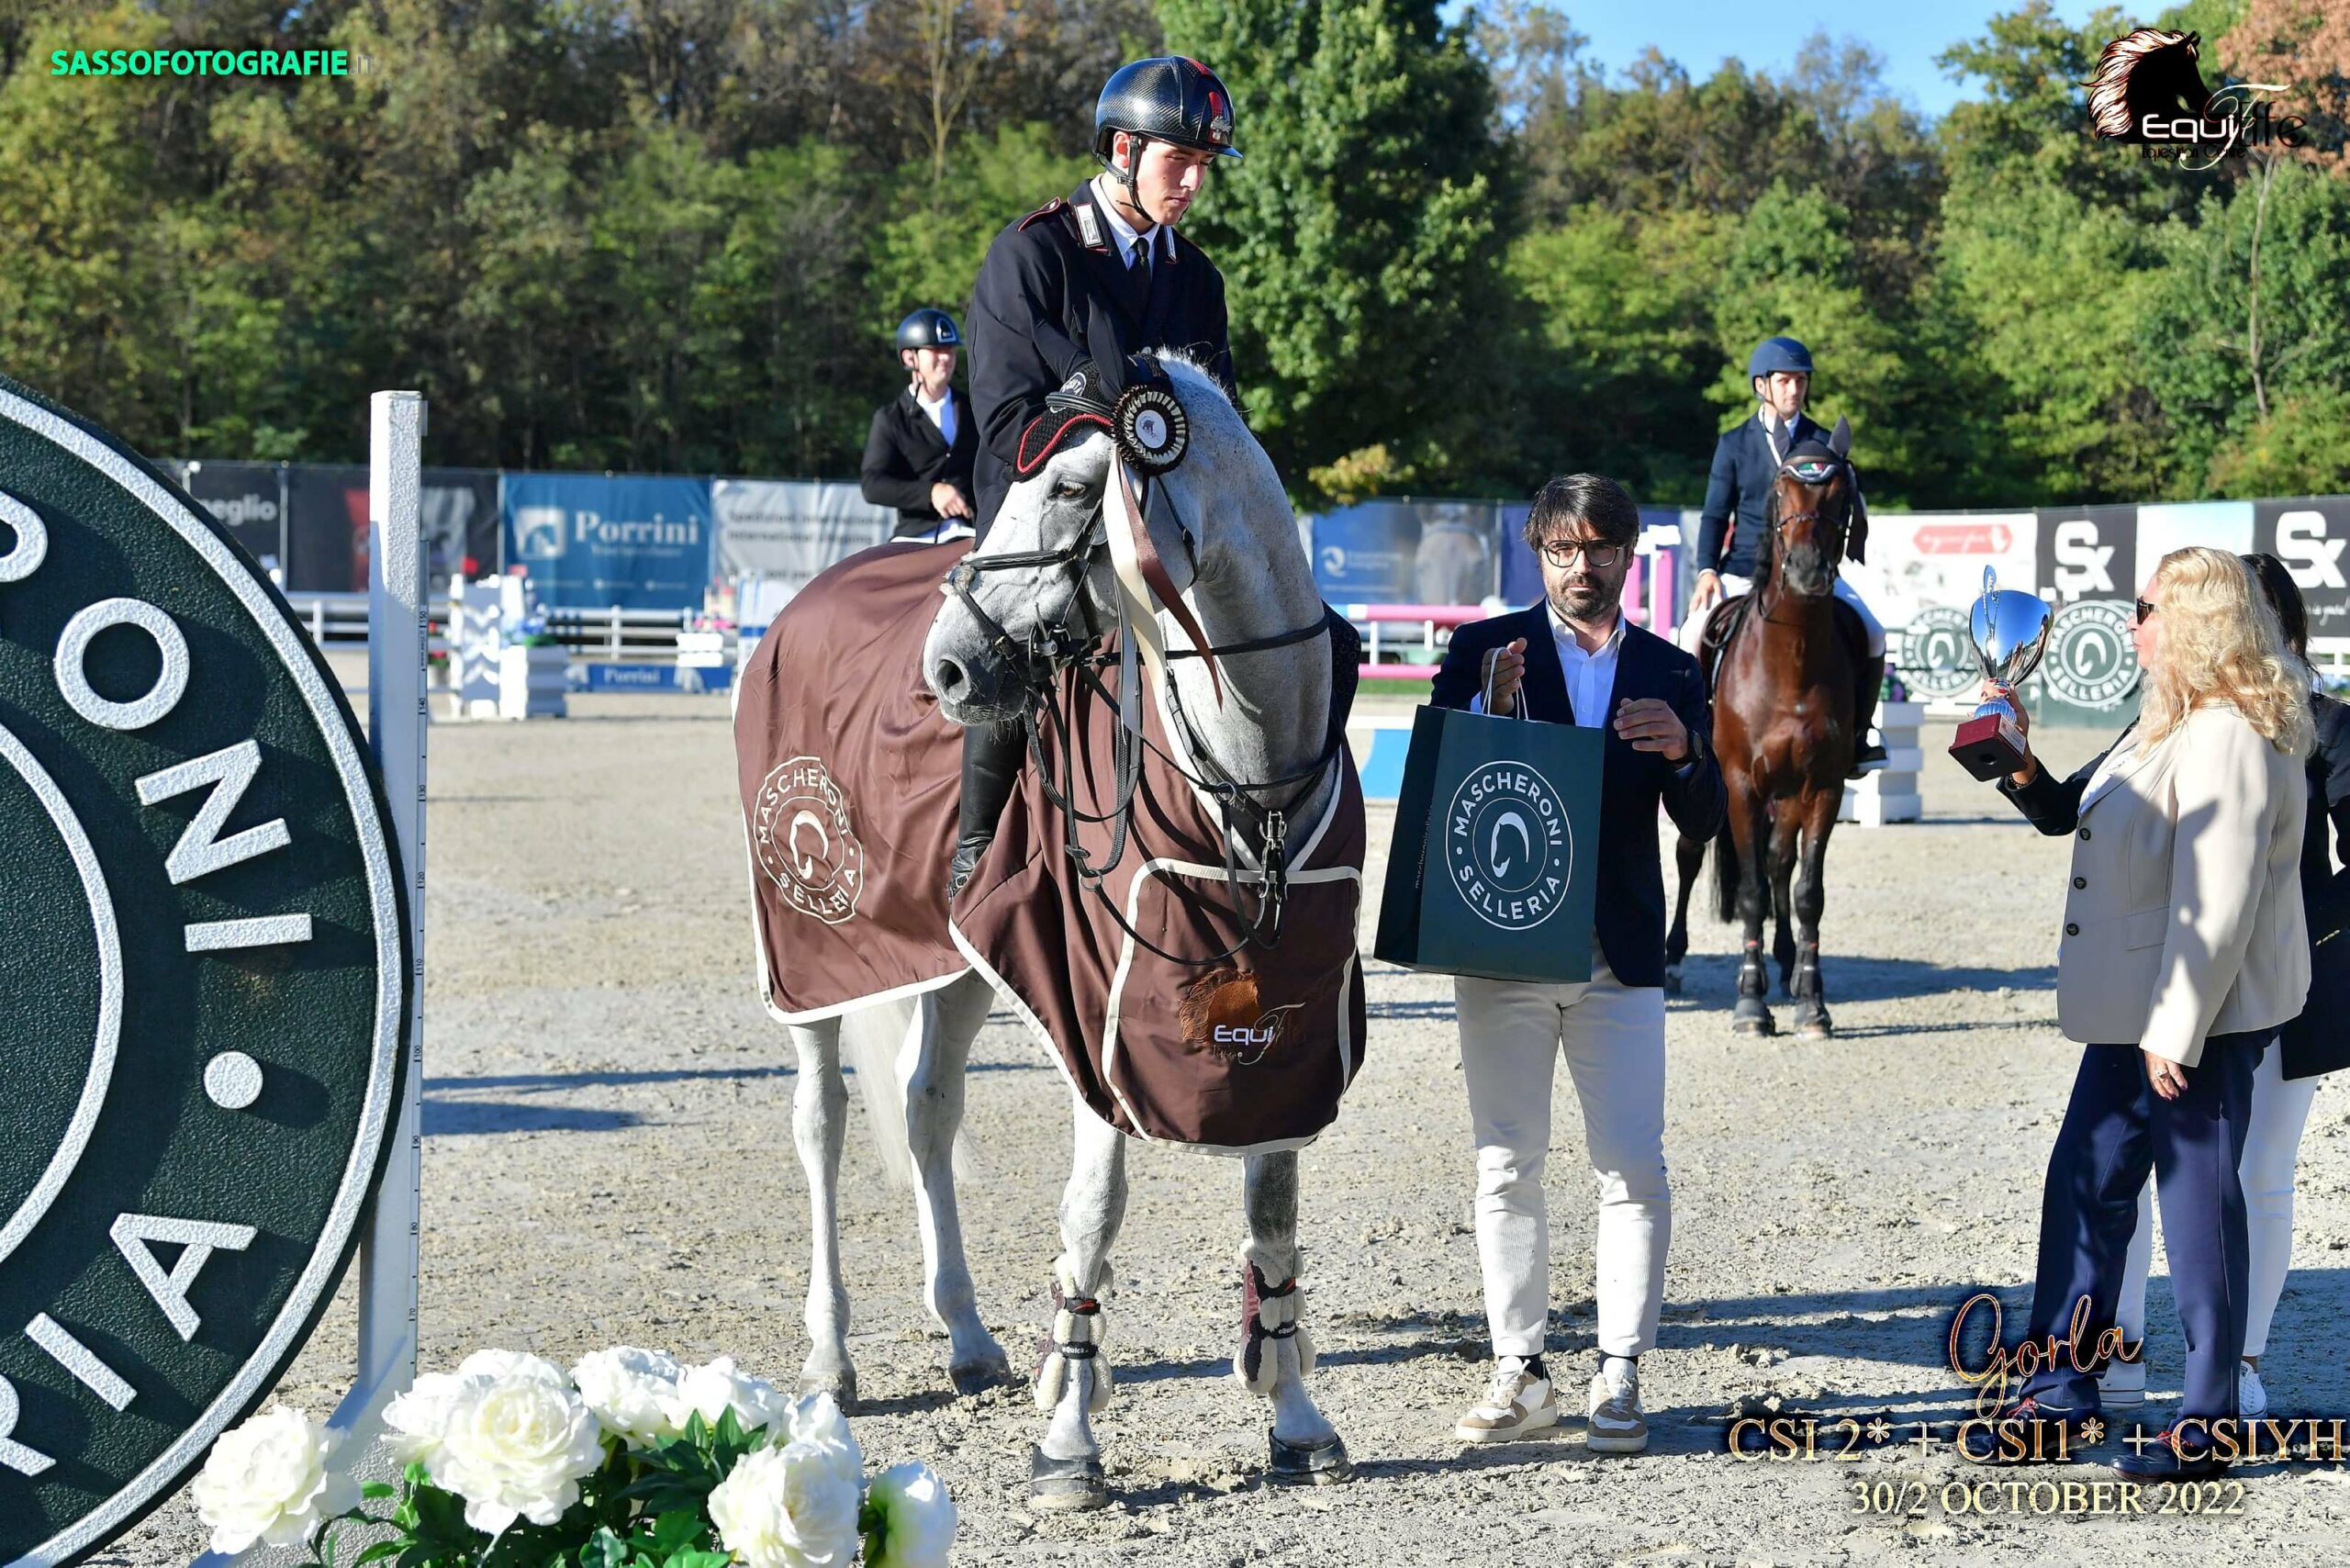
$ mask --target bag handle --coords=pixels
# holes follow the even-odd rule
[[[1486,665],[1484,685],[1481,695],[1485,714],[1489,716],[1505,716],[1494,712],[1493,702],[1493,678],[1498,664],[1498,654],[1506,644],[1492,651],[1493,656]],[[1526,719],[1521,688],[1517,701],[1510,716],[1519,718],[1522,722]]]

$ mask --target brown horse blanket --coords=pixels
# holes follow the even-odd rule
[[[852,556],[817,577],[793,599],[755,648],[740,678],[734,722],[739,778],[750,852],[762,990],[770,1011],[788,1023],[811,1023],[874,1000],[932,989],[968,970],[948,934],[944,886],[957,823],[962,730],[943,717],[922,678],[920,654],[940,602],[940,581],[971,547],[966,540],[936,544],[888,543]]]
[[[1290,823],[1286,904],[1271,950],[1251,944],[1220,963],[1182,964],[1158,955],[1121,926],[1104,893],[1135,930],[1166,953],[1203,960],[1235,945],[1254,915],[1264,881],[1251,845],[1236,844],[1240,897],[1226,883],[1225,834],[1213,803],[1168,759],[1169,725],[1158,701],[1142,703],[1148,740],[1124,855],[1096,892],[1084,887],[1065,851],[1071,827],[1032,760],[990,852],[953,910],[956,939],[1057,1058],[1075,1091],[1095,1114],[1130,1135],[1231,1155],[1303,1146],[1328,1126],[1363,1058],[1366,1019],[1357,946],[1366,823],[1359,777],[1337,714],[1337,785],[1315,820]],[[1080,689],[1069,676],[1059,693],[1076,743],[1074,799],[1083,816],[1109,816],[1117,800],[1114,706]],[[1108,862],[1112,826],[1079,820],[1077,843],[1097,865]],[[1065,770],[1058,747],[1047,747],[1055,779]]]
[[[979,968],[1039,1037],[1092,1114],[1135,1136],[1230,1154],[1300,1146],[1328,1126],[1364,1055],[1365,1009],[1356,946],[1366,824],[1357,769],[1342,744],[1332,764],[1338,782],[1315,821],[1290,823],[1286,905],[1271,951],[1252,945],[1212,965],[1174,963],[1131,938],[1065,854],[1069,830],[1033,759],[1005,812],[997,838],[949,916],[943,888],[956,829],[962,730],[944,718],[921,678],[920,652],[940,603],[939,582],[970,547],[966,541],[934,545],[887,544],[854,556],[816,577],[778,619],[742,672],[734,722],[739,780],[749,845],[762,990],[770,1011],[788,1023],[811,1023],[881,999],[915,995]],[[1237,943],[1264,883],[1252,844],[1237,846],[1240,912],[1226,883],[1223,831],[1212,803],[1166,758],[1169,728],[1157,701],[1144,702],[1147,751],[1123,857],[1102,887],[1131,925],[1165,952],[1204,959]],[[1056,699],[1072,723],[1078,807],[1088,816],[1107,816],[1118,797],[1113,760],[1118,713],[1068,675]],[[1080,822],[1077,843],[1098,863],[1107,861],[1111,826]],[[1046,752],[1058,781],[1066,758],[1051,741]],[[1331,732],[1343,737],[1343,701]]]

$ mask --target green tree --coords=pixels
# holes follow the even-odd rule
[[[1463,370],[1493,360],[1505,232],[1490,85],[1463,30],[1444,24],[1436,0],[1162,0],[1169,45],[1211,62],[1232,88],[1242,162],[1217,169],[1192,229],[1227,278],[1240,398],[1292,490],[1305,490],[1307,471],[1377,443],[1400,448],[1413,471],[1449,476],[1485,450],[1501,380]]]

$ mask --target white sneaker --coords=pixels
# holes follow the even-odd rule
[[[1648,1429],[1639,1402],[1637,1361],[1629,1358],[1605,1356],[1590,1384],[1586,1442],[1590,1450],[1610,1453],[1639,1453],[1648,1447]]]
[[[2148,1380],[2148,1368],[2143,1355],[2136,1362],[2111,1359],[2098,1379],[2100,1406],[2107,1409],[2137,1407],[2143,1405]]]
[[[2248,1419],[2265,1417],[2268,1408],[2268,1400],[2257,1370],[2250,1361],[2240,1361],[2237,1377],[2236,1389],[2239,1417]]]
[[[1503,1356],[1485,1396],[1456,1423],[1455,1435],[1468,1442],[1505,1442],[1557,1424],[1561,1412],[1550,1381],[1531,1372],[1525,1358]]]

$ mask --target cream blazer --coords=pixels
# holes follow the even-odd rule
[[[2198,1062],[2207,1036],[2275,1028],[2300,1014],[2310,982],[2309,945],[2300,882],[2300,854],[2308,795],[2303,759],[2277,751],[2231,706],[2199,709],[2162,742],[2115,759],[2091,776],[2080,799],[2059,955],[2059,1023],[2065,1036],[2083,1043],[2139,1043],[2144,1050],[2191,1068]]]

